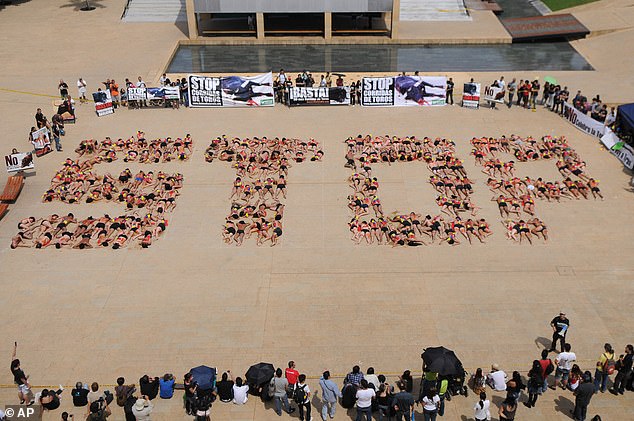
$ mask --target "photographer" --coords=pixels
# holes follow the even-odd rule
[[[137,421],[150,421],[150,415],[153,408],[153,404],[149,400],[148,396],[144,395],[143,394],[142,398],[138,399],[132,409],[132,411]]]
[[[111,415],[111,411],[105,399],[101,398],[96,401],[91,403],[90,408],[90,412],[87,417],[85,421],[105,421],[107,417]]]

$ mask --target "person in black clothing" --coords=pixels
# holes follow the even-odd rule
[[[407,385],[401,380],[396,383],[399,390],[399,392],[393,396],[392,400],[391,405],[395,412],[397,421],[409,421],[413,410],[415,401],[411,393],[406,391]]]
[[[227,370],[227,372],[224,372],[221,377],[221,380],[217,382],[216,386],[217,388],[219,398],[221,402],[230,403],[233,399],[233,388],[234,382],[230,370]]]
[[[454,89],[454,83],[451,77],[447,82],[446,93],[446,103],[449,104],[453,105],[454,103],[453,93]]]
[[[43,389],[40,395],[40,399],[39,400],[42,407],[46,410],[54,410],[60,407],[60,401],[59,396],[63,391],[60,384],[60,388],[56,391],[45,389]]]
[[[400,375],[400,379],[403,384],[405,388],[404,390],[409,393],[412,393],[413,389],[413,378],[411,374],[410,370],[405,370],[401,376]]]
[[[628,344],[625,349],[625,355],[621,355],[617,363],[618,373],[615,377],[613,387],[610,392],[615,395],[619,394],[623,395],[628,377],[632,375],[633,360],[634,354],[634,347],[632,344]]]
[[[140,386],[140,391],[141,395],[147,396],[149,400],[153,400],[158,395],[159,389],[159,378],[157,377],[150,378],[148,375],[145,375],[140,378],[139,382]]]
[[[560,341],[561,352],[564,352],[564,347],[566,335],[570,324],[569,320],[566,318],[566,314],[564,312],[560,312],[560,314],[552,319],[550,324],[553,329],[552,342],[549,351],[550,352],[556,351],[556,342]]]
[[[132,395],[128,396],[124,404],[123,409],[124,407],[125,420],[128,421],[136,421],[136,418],[132,410],[132,409],[135,404],[138,398]]]
[[[29,404],[33,404],[32,395],[30,389],[30,385],[28,381],[28,377],[20,367],[20,360],[16,358],[17,350],[17,342],[15,342],[13,351],[12,355],[12,359],[10,367],[12,373],[14,377],[14,382],[18,387],[18,396],[20,400],[20,404],[24,404],[27,399],[31,400]]]
[[[73,401],[73,405],[77,407],[85,407],[88,403],[88,396],[89,390],[83,386],[82,382],[77,382],[75,388],[71,392],[72,397]]]
[[[595,392],[591,374],[588,370],[584,374],[584,375],[581,383],[574,392],[575,400],[575,406],[573,411],[571,411],[574,420],[579,421],[585,421],[586,417],[587,409],[591,399]]]
[[[67,97],[68,93],[68,85],[62,80],[60,80],[58,87],[60,94],[61,98],[64,99]]]
[[[524,405],[529,408],[534,407],[539,395],[541,394],[544,381],[543,380],[544,377],[542,367],[539,360],[534,360],[531,370],[528,373],[528,387],[529,397],[526,403],[524,401]]]

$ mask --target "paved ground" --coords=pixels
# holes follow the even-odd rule
[[[591,369],[606,340],[620,351],[631,338],[631,316],[625,312],[634,297],[632,256],[634,230],[628,220],[634,209],[628,173],[595,141],[550,113],[520,110],[410,109],[315,108],[244,110],[126,110],[98,119],[87,104],[78,108],[79,121],[64,138],[65,154],[53,153],[37,161],[37,174],[28,178],[22,195],[0,224],[0,282],[4,287],[1,302],[0,352],[9,359],[13,340],[19,341],[22,362],[34,385],[72,384],[78,380],[111,384],[120,374],[135,382],[142,374],[160,375],[169,370],[179,376],[200,362],[241,373],[252,363],[266,360],[280,366],[293,358],[301,371],[315,377],[325,369],[341,374],[355,364],[374,367],[392,380],[404,369],[419,370],[421,348],[441,344],[456,350],[469,372],[497,361],[505,370],[527,370],[551,333],[547,322],[563,307],[572,321],[570,340],[584,369]],[[116,206],[41,204],[39,199],[60,163],[81,139],[127,136],[141,128],[151,137],[191,133],[197,143],[191,162],[161,166],[166,170],[184,172],[185,185],[165,236],[149,249],[72,251],[8,249],[18,219],[71,210],[81,216],[116,210]],[[397,249],[353,245],[347,235],[347,171],[343,167],[343,138],[361,133],[451,137],[476,183],[475,201],[496,232],[486,245]],[[75,12],[65,1],[29,2],[0,11],[2,32],[0,88],[55,94],[59,77],[73,83],[82,75],[93,86],[103,79],[141,76],[155,81],[182,32],[172,25],[124,25],[117,21],[123,1],[102,2],[106,7],[90,14]],[[506,241],[481,175],[469,157],[468,139],[474,135],[565,134],[587,162],[590,173],[600,179],[606,202],[585,201],[552,205],[537,203],[541,215],[551,228],[552,242],[522,247]],[[278,247],[226,247],[219,236],[234,173],[223,162],[204,163],[202,154],[209,138],[222,134],[241,136],[253,135],[314,137],[324,145],[325,161],[294,166],[290,173],[284,237]],[[563,72],[555,76],[614,101],[631,98],[631,83],[621,89],[609,76],[631,81],[627,60],[608,56],[627,34],[615,33],[579,43],[598,71],[592,74]],[[436,211],[425,168],[417,164],[378,168],[386,209]],[[1,149],[26,148],[26,135],[38,105],[50,115],[52,98],[4,91],[0,91]],[[532,410],[520,407],[518,420],[565,420],[573,402],[571,394],[549,391]],[[608,394],[595,396],[589,412],[610,421],[634,417],[632,393],[618,399]],[[215,404],[213,420],[276,420],[275,412],[253,399],[244,407]],[[179,394],[170,402],[157,402],[155,420],[183,420]],[[471,419],[473,398],[452,400],[445,416],[449,420]],[[557,173],[553,164],[520,164],[519,174],[554,178]],[[0,389],[0,403],[16,403],[14,386]],[[123,162],[97,169],[117,173]],[[35,35],[26,22],[43,22]],[[475,74],[482,81],[499,75]],[[1,383],[12,383],[7,369]],[[454,75],[459,83],[472,75]],[[112,419],[123,419],[118,407]],[[348,419],[341,408],[336,419]],[[58,420],[59,411],[44,418]]]

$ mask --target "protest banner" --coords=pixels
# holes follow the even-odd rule
[[[605,134],[605,127],[603,123],[595,120],[575,108],[571,104],[564,102],[563,104],[564,108],[563,117],[577,128],[589,135],[600,138]]]
[[[48,129],[44,127],[40,129],[31,133],[32,138],[31,142],[35,150],[36,156],[40,157],[41,156],[45,155],[51,151],[50,145],[51,145]]]
[[[114,113],[114,109],[110,93],[109,91],[103,91],[101,90],[92,94],[95,105],[95,109],[98,116],[102,116]]]
[[[479,108],[480,92],[480,83],[465,83],[463,87],[462,107],[469,108]]]
[[[289,106],[308,105],[350,105],[350,87],[291,87],[289,91]]]
[[[274,106],[274,97],[272,73],[270,72],[250,77],[239,76],[217,77],[211,77],[192,75],[188,76],[188,86],[190,107],[235,107],[258,106]]]
[[[32,152],[20,153],[22,152],[17,152],[5,156],[5,162],[7,169],[8,173],[27,170],[30,169],[34,169],[34,162]]]
[[[394,79],[394,106],[442,106],[446,105],[446,88],[447,82],[445,77],[417,76],[399,76]]]
[[[394,106],[394,77],[364,77],[362,81],[362,91],[361,106]]]
[[[505,91],[499,87],[495,86],[486,86],[484,90],[484,100],[490,102],[494,102],[504,104]]]
[[[631,170],[634,169],[634,149],[628,144],[624,142],[609,128],[605,126],[604,134],[601,138],[601,141],[610,152],[618,158],[622,162],[624,166]]]

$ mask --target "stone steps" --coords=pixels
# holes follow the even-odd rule
[[[130,0],[128,8],[123,19],[124,22],[168,22],[187,21],[186,15],[185,0]]]
[[[472,20],[465,7],[463,0],[401,0],[400,7],[400,21],[468,21]]]

